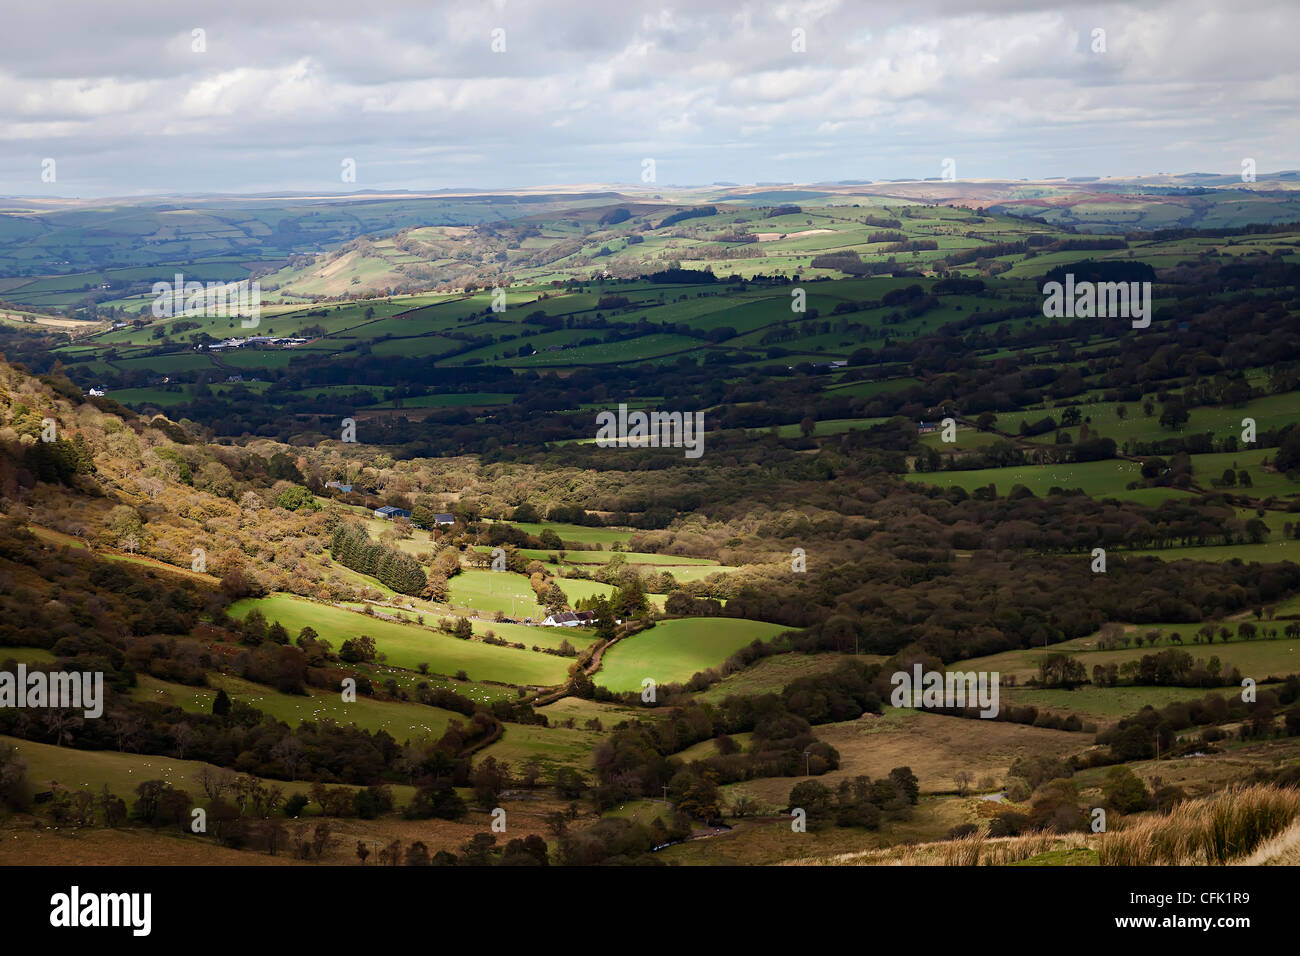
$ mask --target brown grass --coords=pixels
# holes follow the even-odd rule
[[[1246,862],[1265,844],[1287,831],[1300,815],[1300,792],[1258,785],[1232,788],[1212,798],[1180,804],[1168,815],[1147,815],[1124,822],[1115,830],[1104,835],[1097,846],[1101,865],[1141,866],[1162,865],[1222,865],[1233,862]]]
[[[966,719],[914,711],[900,711],[888,707],[884,716],[817,726],[816,736],[837,749],[840,755],[840,768],[815,779],[834,790],[840,781],[864,774],[874,779],[885,776],[895,767],[909,766],[918,777],[921,793],[950,793],[955,790],[954,774],[965,769],[977,779],[990,776],[1001,782],[1016,757],[1042,755],[1065,757],[1089,747],[1092,736],[989,720]],[[776,812],[785,808],[791,788],[805,777],[762,778],[727,787],[744,791],[765,810]]]
[[[878,849],[817,858],[808,858],[788,861],[788,865],[931,866],[998,866],[1012,864],[1038,856],[1051,850],[1069,849],[1087,845],[1088,837],[1084,834],[1038,833],[1015,837],[988,838],[980,832],[959,839]]]

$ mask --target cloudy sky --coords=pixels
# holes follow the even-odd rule
[[[201,3],[79,0],[6,3],[0,42],[0,195],[126,196],[140,194],[639,183],[645,159],[653,159],[658,184],[933,177],[950,157],[959,179],[1239,171],[1243,157],[1255,158],[1261,172],[1300,167],[1300,60],[1294,47],[1300,15],[1296,0],[1058,4],[1033,0],[819,0],[646,2],[642,0],[412,0],[228,0]],[[347,159],[355,162],[355,184],[340,178]],[[54,182],[41,181],[45,159],[54,159]]]

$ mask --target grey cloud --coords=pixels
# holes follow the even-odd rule
[[[1016,2],[855,3],[842,0],[740,4],[709,0],[673,4],[470,0],[462,3],[320,0],[309,5],[258,2],[74,4],[58,0],[7,10],[7,30],[0,37],[0,193],[71,195],[336,187],[340,158],[357,158],[360,188],[535,185],[573,181],[635,182],[644,156],[657,158],[661,183],[705,183],[717,180],[875,178],[936,175],[941,157],[955,157],[961,177],[1011,177],[1232,169],[1250,155],[1266,170],[1297,167],[1295,102],[1299,75],[1291,48],[1300,14],[1288,0],[1253,3],[1248,12],[1208,0],[1141,4]],[[40,183],[40,158],[59,159],[59,182]],[[190,29],[207,30],[207,53],[190,53]],[[506,30],[507,53],[490,52],[490,29]],[[1093,28],[1106,29],[1107,53],[1090,51]],[[791,51],[793,28],[806,30],[807,53]]]

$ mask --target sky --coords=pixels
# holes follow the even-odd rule
[[[198,3],[127,0],[4,0],[0,36],[0,196],[82,197],[295,191],[485,189],[592,183],[683,185],[921,178],[942,176],[946,159],[957,179],[1235,172],[1251,157],[1261,173],[1300,167],[1300,57],[1294,53],[1300,9],[1296,0],[1060,4],[1030,0],[840,0],[650,3],[639,0],[464,0],[454,3],[383,0],[228,0]]]

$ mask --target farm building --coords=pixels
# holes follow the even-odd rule
[[[581,611],[579,612],[566,612],[550,615],[542,621],[542,626],[559,627],[573,627],[584,626],[594,623],[596,616],[594,611]]]
[[[436,513],[434,516],[434,523],[440,526],[445,525],[451,525],[455,523],[455,518],[453,514],[449,513]]]
[[[373,513],[375,517],[388,520],[394,520],[398,518],[410,519],[411,515],[411,511],[391,506],[384,506],[380,508],[375,509]]]

